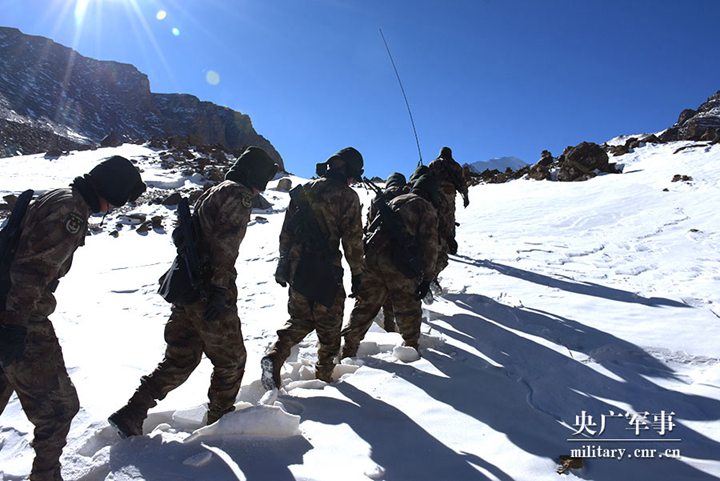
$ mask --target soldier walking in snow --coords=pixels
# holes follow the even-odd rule
[[[435,277],[435,266],[438,250],[438,218],[434,205],[439,202],[437,181],[430,175],[423,175],[413,183],[410,192],[396,197],[387,206],[397,215],[392,218],[400,224],[396,227],[405,231],[402,245],[395,245],[400,239],[389,232],[388,218],[371,222],[376,226],[366,247],[365,257],[367,270],[347,327],[342,330],[345,341],[341,357],[354,357],[362,340],[382,305],[391,297],[399,330],[404,340],[404,345],[418,349],[421,320],[421,299],[427,294],[430,282]]]
[[[237,294],[235,262],[250,219],[253,197],[266,188],[267,183],[276,174],[278,167],[265,151],[256,147],[249,147],[237,160],[225,176],[225,180],[206,191],[197,201],[192,219],[198,240],[197,249],[204,260],[200,284],[194,296],[173,302],[171,315],[165,327],[164,335],[167,345],[164,358],[152,373],[142,377],[139,386],[126,405],[109,417],[109,422],[115,426],[122,437],[141,435],[143,423],[149,409],[186,380],[198,365],[204,353],[213,364],[213,372],[208,393],[209,401],[206,424],[211,424],[228,412],[232,411],[244,372],[246,356],[240,321],[237,312]]]
[[[129,160],[119,156],[114,156],[100,163],[84,176],[75,178],[70,187],[52,190],[40,196],[29,206],[21,224],[21,230],[14,258],[9,266],[9,285],[0,287],[6,297],[4,305],[0,305],[0,413],[5,408],[14,390],[28,418],[35,426],[33,445],[36,454],[29,479],[33,481],[62,481],[60,458],[72,420],[79,409],[77,393],[66,370],[61,348],[48,316],[55,310],[56,300],[53,294],[61,278],[70,270],[74,251],[83,244],[88,230],[88,219],[92,213],[106,212],[138,198],[146,188],[138,171]]]
[[[398,196],[410,192],[410,188],[404,175],[398,172],[394,172],[387,177],[383,194],[384,200],[389,201]],[[383,327],[388,332],[396,332],[395,317],[392,300],[389,295],[382,307],[383,317],[384,322]],[[367,221],[365,227],[365,231],[371,225],[377,214],[374,204],[371,204],[368,212]]]
[[[351,146],[334,154],[326,163],[318,165],[320,178],[297,187],[291,191],[291,202],[285,217],[280,237],[280,257],[274,279],[283,286],[290,284],[288,307],[290,319],[277,333],[279,338],[261,361],[263,386],[268,390],[281,387],[281,369],[293,346],[302,341],[307,334],[316,329],[319,342],[316,378],[331,383],[336,357],[340,350],[345,293],[342,283],[341,255],[339,247],[340,241],[352,274],[352,293],[358,292],[365,267],[363,255],[361,209],[358,195],[349,185],[362,177],[363,161],[361,154]]]
[[[457,193],[462,194],[464,207],[469,205],[468,189],[462,167],[453,159],[451,149],[447,147],[443,147],[438,157],[429,164],[429,170],[438,180],[441,194],[438,209],[440,245],[436,269],[436,276],[448,265],[448,253],[456,255],[458,246],[455,237],[455,198]]]

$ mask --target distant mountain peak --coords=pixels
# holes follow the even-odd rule
[[[466,164],[470,169],[472,171],[476,173],[481,173],[487,170],[497,170],[503,173],[508,167],[515,171],[527,166],[528,164],[519,158],[514,156],[505,156],[503,157],[495,157],[487,160],[477,161],[472,163]]]

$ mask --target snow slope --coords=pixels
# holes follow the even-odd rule
[[[720,218],[720,145],[691,147],[673,155],[676,149],[692,142],[645,146],[615,160],[625,165],[623,174],[603,175],[583,183],[520,181],[471,187],[469,208],[457,211],[459,251],[441,277],[446,293],[424,309],[422,359],[412,360],[399,348],[400,336],[373,326],[356,359],[343,360],[331,385],[312,379],[317,338],[310,336],[294,352],[284,371],[284,392],[265,394],[259,385],[259,360],[286,318],[286,291],[273,282],[278,236],[288,198],[271,184],[265,194],[275,208],[255,212],[238,257],[238,302],[249,358],[237,409],[209,428],[202,425],[211,367],[206,358],[189,380],[151,411],[142,437],[120,440],[104,419],[127,400],[139,382],[161,360],[164,347],[162,332],[170,307],[155,294],[156,282],[173,257],[170,235],[174,210],[156,205],[138,207],[139,213],[164,215],[164,228],[139,235],[115,213],[105,219],[106,229],[88,238],[58,290],[58,308],[52,317],[81,403],[63,458],[65,480],[269,480],[515,481],[555,480],[558,457],[584,446],[625,451],[622,459],[585,459],[583,468],[571,470],[567,479],[603,480],[707,480],[720,478]],[[138,159],[146,181],[157,190],[196,186],[203,181],[159,169],[155,152],[143,146],[128,146],[74,154],[52,161],[36,156],[0,159],[1,193],[66,185],[74,176],[85,172],[102,156],[118,153]],[[0,418],[0,480],[24,480],[32,464],[32,428],[14,395]],[[633,414],[647,412],[651,423],[659,413],[672,414],[674,423],[656,423],[634,435]],[[592,421],[598,424],[605,414],[604,433],[591,435]],[[693,182],[671,183],[674,174],[691,175]],[[358,189],[364,204],[369,204],[368,192]],[[117,239],[108,234],[121,221]],[[654,459],[638,457],[657,448]],[[347,300],[345,319],[353,305]]]

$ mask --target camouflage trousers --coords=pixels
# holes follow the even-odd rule
[[[162,400],[169,392],[183,384],[201,361],[204,353],[214,366],[208,393],[208,423],[214,422],[224,414],[233,410],[244,372],[246,355],[240,321],[235,306],[228,309],[220,319],[208,322],[203,319],[206,302],[200,301],[192,304],[183,306],[173,305],[171,316],[165,327],[164,336],[167,344],[164,358],[152,373],[141,378],[141,383],[129,404],[143,411],[142,418],[144,418],[148,409],[156,404],[155,400]]]
[[[316,372],[319,378],[329,378],[334,368],[336,358],[340,351],[341,339],[340,331],[342,326],[344,309],[345,293],[343,287],[339,288],[333,305],[329,308],[319,303],[311,301],[290,287],[289,291],[288,310],[290,318],[282,328],[277,331],[278,339],[267,353],[277,365],[282,365],[290,354],[292,347],[299,343],[310,333],[315,329],[318,339],[318,360],[316,366]]]
[[[415,293],[418,282],[414,279],[410,279],[393,269],[381,270],[371,269],[365,272],[361,289],[350,317],[349,324],[341,331],[346,343],[342,354],[354,355],[380,309],[390,296],[398,328],[404,340],[405,345],[417,348],[419,339],[422,314],[421,300],[416,299]]]
[[[25,414],[35,427],[32,445],[36,453],[29,479],[33,481],[55,481],[62,480],[60,472],[61,467],[59,461],[72,420],[79,410],[79,402],[75,388],[67,373],[61,349],[52,325],[48,319],[29,323],[25,353],[21,359],[9,365],[0,368],[0,413],[4,410],[12,393],[16,392]]]

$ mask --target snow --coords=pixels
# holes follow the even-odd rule
[[[720,478],[720,216],[720,146],[680,142],[644,146],[614,160],[624,165],[624,172],[575,183],[522,180],[471,187],[469,208],[457,210],[459,255],[453,257],[441,280],[445,294],[424,306],[420,354],[401,345],[401,337],[374,325],[354,357],[336,366],[331,384],[313,379],[317,340],[313,334],[296,347],[282,370],[283,390],[265,393],[260,384],[260,359],[286,319],[287,292],[273,281],[278,236],[289,197],[271,182],[265,194],[274,209],[255,213],[238,257],[238,305],[249,359],[235,411],[206,428],[204,404],[212,368],[205,358],[187,382],[152,409],[140,437],[121,440],[105,419],[126,402],[140,381],[162,359],[169,306],[156,293],[157,281],[175,254],[170,239],[175,210],[161,205],[145,205],[106,217],[106,228],[89,237],[57,291],[58,308],[51,317],[81,402],[62,459],[65,480],[377,480],[557,480],[558,457],[586,444],[605,448],[680,449],[681,458],[584,459],[584,467],[570,470],[567,479],[606,480],[703,480]],[[161,169],[157,152],[143,146],[129,145],[75,153],[50,161],[38,155],[0,159],[0,195],[32,188],[40,191],[64,185],[89,170],[100,158],[118,153],[137,160],[157,197],[175,188],[188,189],[203,182]],[[0,481],[25,479],[32,463],[32,427],[14,395],[0,417]],[[665,443],[653,428],[635,437],[624,414],[673,412],[675,427],[663,437],[681,441]],[[582,411],[599,424],[602,414],[621,413],[623,417],[609,417],[603,435],[575,434]],[[162,215],[164,228],[138,235],[125,214]],[[692,176],[691,182],[670,182],[675,173]],[[638,442],[594,442],[614,438],[633,439]],[[371,195],[358,189],[365,208]],[[346,322],[353,303],[349,298],[344,309]],[[119,223],[118,238],[108,235]]]

